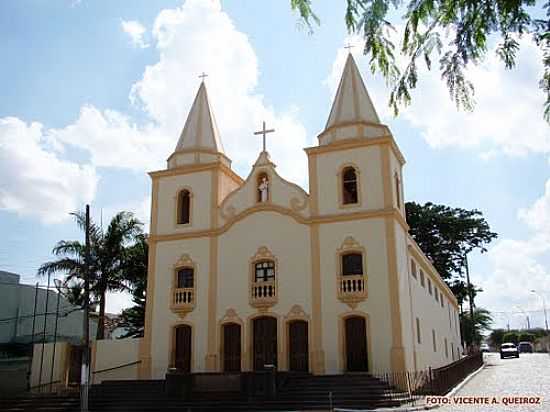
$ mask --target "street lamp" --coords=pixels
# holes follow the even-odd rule
[[[530,321],[528,313],[523,309],[517,305],[515,305],[515,308],[519,309],[524,315],[525,313],[527,324],[527,329],[530,330]]]
[[[548,320],[547,316],[546,305],[544,296],[540,294],[535,290],[531,290],[531,292],[535,294],[541,298],[543,302],[543,308],[545,320],[545,327],[546,333],[548,336],[548,330],[549,332],[548,325]]]

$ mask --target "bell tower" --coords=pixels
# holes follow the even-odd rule
[[[395,208],[404,216],[402,170],[405,160],[398,148],[388,127],[381,122],[360,74],[351,52],[347,58],[341,79],[324,129],[318,136],[319,145],[305,149],[308,156],[309,166],[310,190],[313,202],[317,209],[316,213],[322,215],[361,212]]]

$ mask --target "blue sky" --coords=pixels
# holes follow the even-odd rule
[[[343,64],[346,42],[360,45],[360,39],[349,37],[345,29],[341,2],[313,2],[322,23],[311,34],[290,11],[289,2],[273,0],[259,2],[203,0],[171,1],[0,1],[0,97],[0,225],[3,235],[0,244],[0,269],[21,273],[25,282],[35,282],[36,267],[50,258],[50,250],[58,240],[81,237],[67,213],[91,203],[94,217],[108,219],[116,210],[129,209],[147,221],[150,185],[146,171],[162,168],[173,148],[198,85],[201,71],[209,73],[207,85],[224,144],[238,174],[246,177],[262,143],[252,133],[264,118],[278,130],[268,139],[268,148],[283,175],[307,188],[306,161],[302,148],[313,145],[324,125]],[[478,303],[495,311],[540,309],[540,302],[529,290],[542,290],[550,304],[550,130],[541,115],[543,97],[536,88],[541,69],[539,53],[528,38],[522,40],[518,69],[506,72],[491,52],[483,64],[468,71],[475,84],[478,105],[474,113],[458,113],[436,72],[423,74],[412,105],[394,119],[386,106],[387,92],[381,79],[371,74],[358,46],[353,52],[379,113],[391,129],[407,161],[404,181],[407,200],[435,202],[482,211],[499,238],[485,255],[471,254],[472,278],[486,289]],[[123,300],[112,297],[110,309],[116,312]],[[532,313],[532,323],[542,325],[541,313]],[[512,326],[521,326],[521,316],[511,315]],[[496,316],[499,326],[506,322],[505,316]]]

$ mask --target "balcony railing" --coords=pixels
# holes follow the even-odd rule
[[[367,295],[367,284],[365,275],[342,275],[338,277],[338,295],[339,299],[345,302],[357,302],[361,301],[365,299]]]
[[[277,297],[276,280],[270,280],[268,281],[252,282],[250,289],[250,302],[252,306],[257,307],[268,307],[274,305],[277,301]]]
[[[195,288],[175,288],[173,290],[171,308],[173,312],[180,314],[184,314],[194,309],[195,303]]]

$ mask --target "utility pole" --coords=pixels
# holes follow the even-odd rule
[[[51,393],[53,387],[54,375],[56,348],[57,333],[58,325],[59,311],[60,297],[60,293],[58,289],[57,297],[56,310],[54,330],[54,340],[53,345],[51,365],[50,376],[50,391]],[[58,279],[54,279],[54,283],[56,283],[55,281]]]
[[[472,285],[470,281],[469,266],[467,257],[467,253],[466,252],[465,257],[466,274],[467,280],[467,285],[469,300],[470,315],[471,325],[471,333],[472,343],[473,345],[473,341],[475,332],[474,307],[474,303],[473,290]]]
[[[81,380],[81,398],[80,400],[81,412],[88,412],[88,393],[89,388],[88,384],[89,376],[90,355],[89,344],[89,297],[90,257],[90,210],[89,205],[86,205],[85,226],[85,257],[84,268],[84,314],[83,319],[84,348],[82,357]]]
[[[46,341],[47,325],[48,305],[49,297],[50,279],[52,274],[48,273],[48,277],[46,293],[45,302],[43,331],[42,346],[40,364],[39,375],[38,388],[41,393],[42,391],[41,385],[42,381],[42,375],[44,356],[45,345]]]

